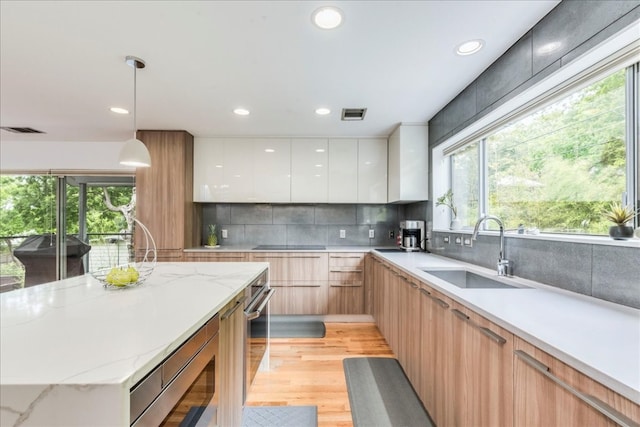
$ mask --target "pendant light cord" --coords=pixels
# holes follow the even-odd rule
[[[137,61],[134,61],[133,65],[134,77],[134,85],[133,108],[133,139],[136,139],[137,134],[136,130],[137,130],[136,114],[137,108],[136,102],[137,104],[137,78],[136,80],[137,74]]]

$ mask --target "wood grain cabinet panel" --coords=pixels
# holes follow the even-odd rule
[[[407,376],[416,389],[417,389],[420,382],[422,365],[420,358],[421,312],[419,285],[417,281],[402,272],[397,272],[394,285],[398,294],[398,345],[397,356]]]
[[[185,252],[185,261],[192,262],[245,262],[247,258],[246,254],[241,252]]]
[[[260,252],[249,254],[249,260],[257,262],[268,262],[270,266],[270,282],[272,287],[277,289],[271,300],[270,309],[271,314],[328,314],[328,285],[327,254],[312,252]]]
[[[514,369],[515,378],[514,399],[514,425],[530,427],[563,426],[588,426],[593,427],[622,425],[635,426],[640,425],[640,406],[618,394],[520,338],[515,338]],[[577,392],[597,407],[604,409],[610,416],[605,415],[593,406],[578,397],[560,384],[565,385]]]
[[[364,314],[364,280],[365,274],[364,253],[329,253],[328,277],[329,279],[328,314]]]
[[[453,383],[455,390],[455,397],[453,425],[464,426],[513,426],[513,344],[514,338],[512,334],[458,303],[453,301],[452,314],[452,331],[453,341],[451,362],[453,369]]]
[[[142,130],[137,132],[137,136],[148,148],[151,158],[151,168],[136,168],[136,216],[149,230],[155,241],[158,251],[158,261],[179,261],[183,259],[182,252],[184,248],[200,246],[201,215],[199,208],[193,202],[193,136],[184,131],[156,131]],[[135,232],[134,238],[137,256],[145,245],[143,233]]]
[[[452,318],[450,310],[453,303],[449,298],[421,282],[420,287],[421,321],[420,352],[421,368],[421,377],[419,383],[413,385],[418,391],[420,398],[437,425],[446,426],[453,425],[454,404],[456,400],[456,391],[453,379],[454,368],[452,348],[453,344]]]

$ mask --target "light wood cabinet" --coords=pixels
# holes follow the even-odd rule
[[[514,378],[514,425],[532,427],[561,426],[593,426],[640,425],[640,406],[616,393],[527,342],[516,337],[515,341]]]
[[[216,366],[216,375],[220,370],[219,411],[219,426],[240,426],[242,422],[242,414],[244,402],[244,370],[246,331],[246,320],[243,312],[248,290],[244,290],[237,295],[220,311],[220,336],[219,347],[220,367]]]
[[[309,138],[307,139],[293,139],[291,143],[291,202],[322,202],[326,203],[328,200],[328,173],[329,169],[328,160],[328,140],[322,139]]]
[[[185,261],[192,262],[245,262],[248,258],[245,253],[241,252],[185,252]]]
[[[388,165],[388,202],[401,202],[420,201],[428,199],[429,152],[428,147],[428,127],[424,125],[408,125],[402,124],[389,136]]]
[[[417,389],[421,379],[421,374],[420,372],[422,368],[420,339],[421,335],[421,305],[419,287],[419,282],[398,270],[395,282],[395,286],[398,297],[398,345],[397,356],[408,378]]]
[[[513,425],[513,335],[460,304],[454,301],[451,310],[453,327],[452,328],[453,344],[451,361],[456,403],[454,407],[453,425],[466,426],[482,426]]]
[[[142,130],[137,132],[137,136],[148,148],[151,158],[151,168],[136,168],[136,216],[148,229],[156,242],[158,261],[181,261],[183,257],[183,249],[200,245],[201,214],[199,209],[193,202],[193,136],[184,131],[154,131]],[[144,253],[145,242],[142,233],[135,232],[136,257]]]
[[[277,289],[271,300],[270,310],[271,314],[328,314],[328,259],[326,253],[285,252],[275,252],[265,253],[249,253],[249,260],[259,262],[270,262],[270,283],[272,287]]]
[[[364,254],[360,253],[329,253],[329,277],[328,314],[364,314],[364,279],[365,275]]]
[[[420,324],[422,329],[420,338],[421,348],[421,364],[422,368],[419,383],[413,385],[418,391],[420,398],[437,425],[453,425],[453,417],[456,392],[453,381],[452,320],[450,309],[453,303],[450,299],[421,282],[420,287],[421,320]]]

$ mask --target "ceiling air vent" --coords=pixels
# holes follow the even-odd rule
[[[0,127],[0,129],[10,132],[14,133],[25,134],[43,134],[44,132],[39,130],[28,127],[6,127],[2,126],[4,127]]]
[[[342,108],[342,114],[341,119],[344,121],[348,121],[363,120],[367,110],[367,108]]]

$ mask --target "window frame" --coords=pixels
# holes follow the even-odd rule
[[[637,115],[640,111],[640,63],[637,58],[640,51],[640,40],[624,31],[602,45],[513,98],[432,149],[433,193],[434,200],[451,186],[453,169],[451,155],[471,143],[479,142],[479,202],[480,212],[487,212],[488,194],[486,151],[486,138],[509,121],[518,120],[555,102],[571,93],[587,86],[623,68],[627,68],[626,90],[627,96],[631,93],[633,102],[627,102],[626,157],[627,155],[626,186],[627,194],[626,203],[639,207],[640,176],[638,169],[640,162],[640,150],[637,146],[640,142],[640,120]],[[537,235],[514,235],[520,237],[548,240],[558,240],[621,245],[640,246],[640,241],[614,241],[607,236],[601,235],[541,233]],[[448,230],[449,215],[443,215],[442,207],[436,207],[434,202],[433,207],[433,227],[436,232]],[[635,218],[633,228],[640,226],[640,218]],[[472,232],[465,228],[462,232]]]

